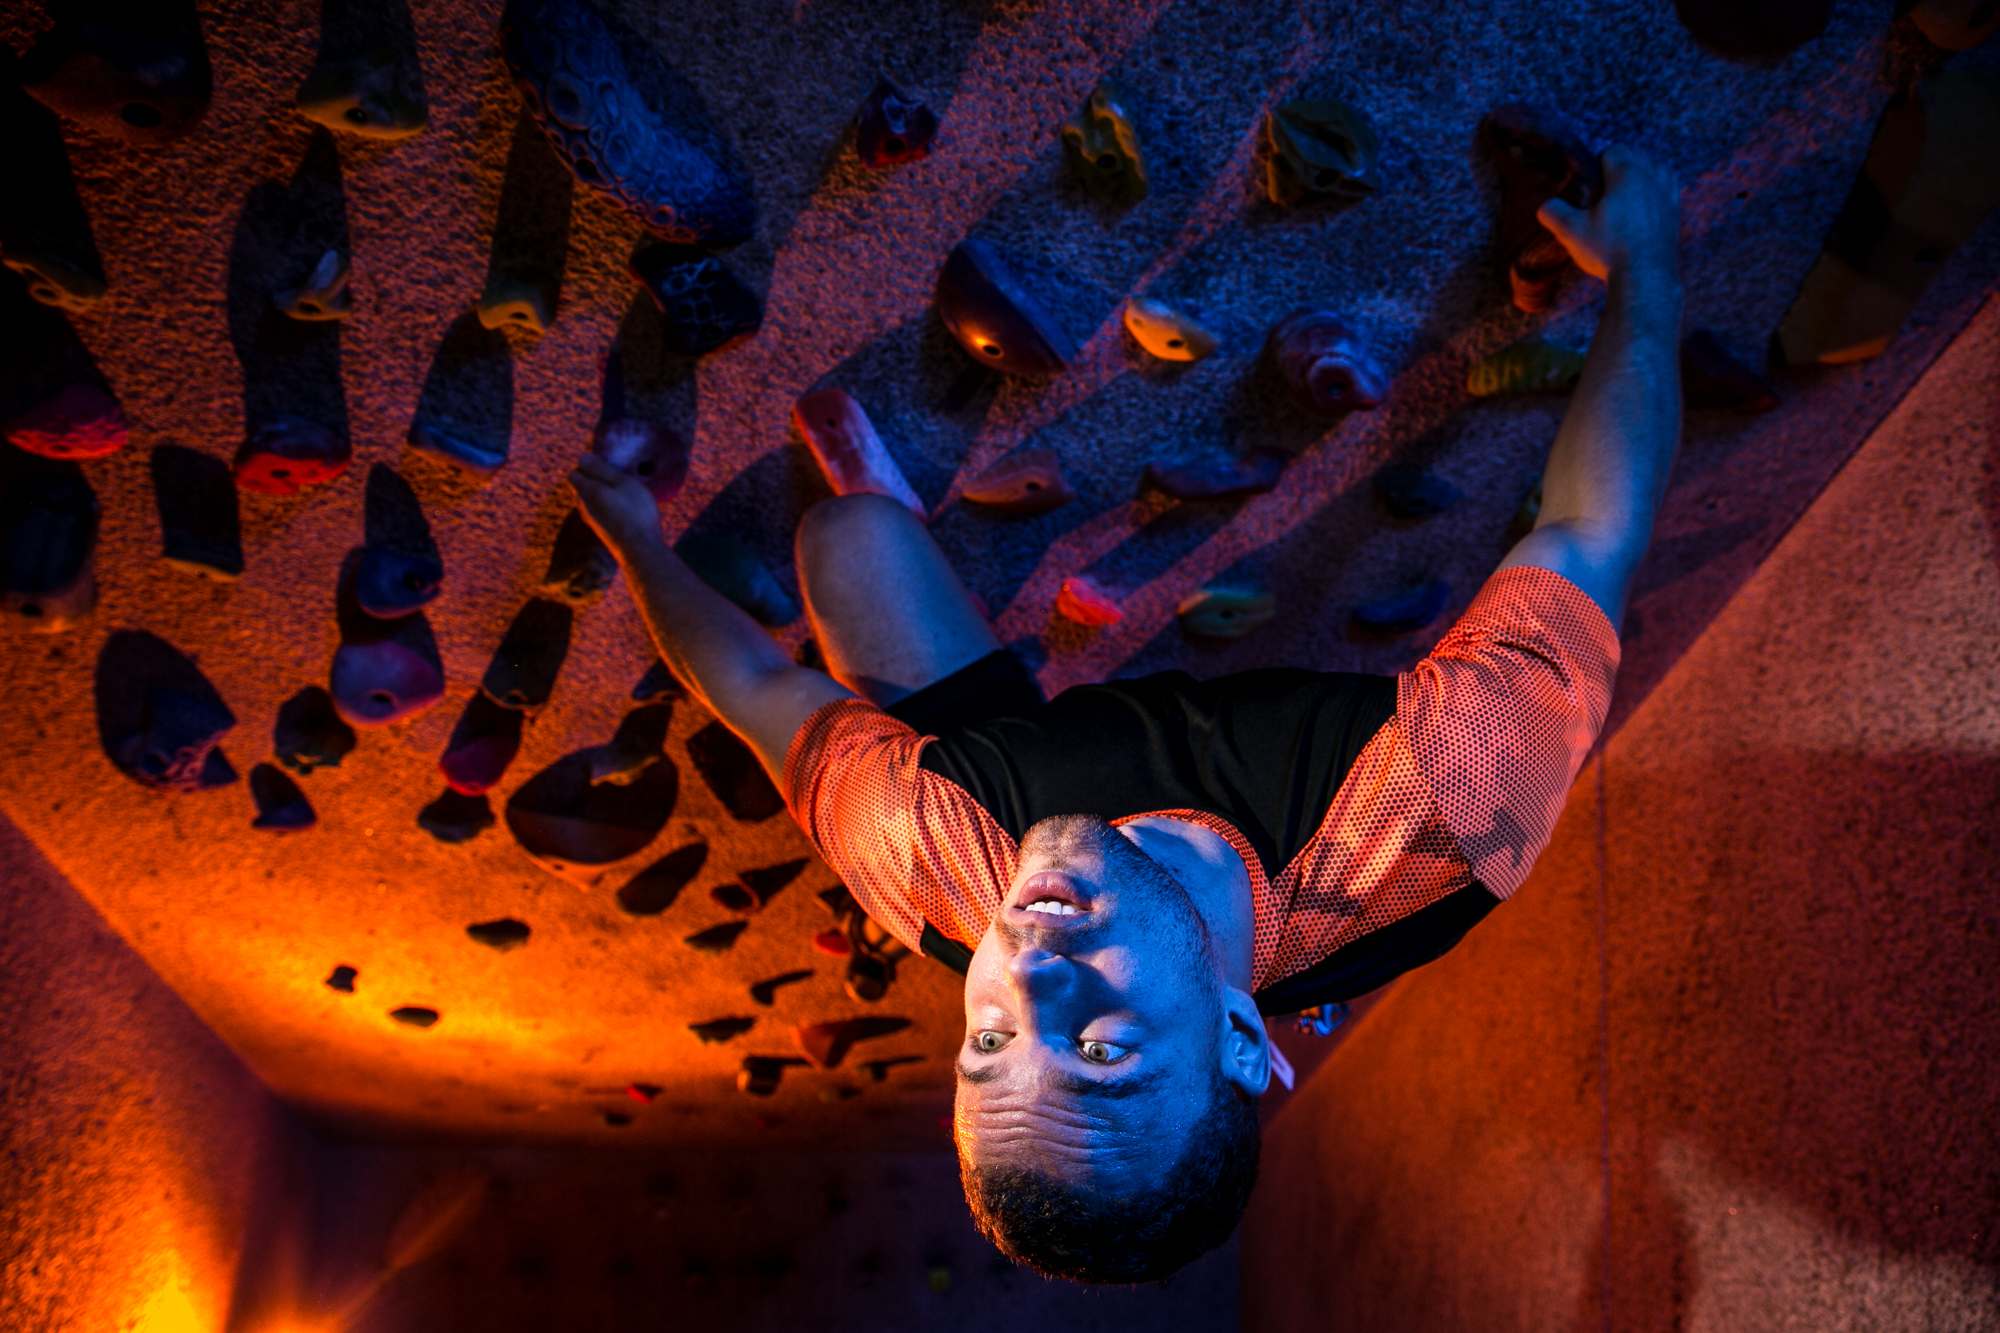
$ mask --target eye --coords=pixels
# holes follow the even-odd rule
[[[991,1030],[983,1030],[974,1035],[973,1043],[980,1052],[990,1054],[1002,1050],[1012,1039],[1012,1034]]]
[[[1085,1040],[1078,1043],[1078,1049],[1083,1058],[1091,1063],[1106,1064],[1116,1063],[1129,1053],[1127,1048],[1098,1040]]]

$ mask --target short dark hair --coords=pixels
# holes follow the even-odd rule
[[[961,1172],[967,1200],[979,1230],[1007,1256],[1050,1276],[1091,1284],[1132,1284],[1162,1279],[1226,1241],[1237,1226],[1256,1181],[1261,1138],[1255,1101],[1217,1072],[1213,1076],[1209,1110],[1199,1121],[1180,1157],[1156,1185],[1135,1193],[1113,1194],[1070,1185],[1045,1173],[1012,1166],[976,1167],[961,1148]]]

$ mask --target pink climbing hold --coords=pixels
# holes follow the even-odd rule
[[[1358,337],[1340,316],[1328,311],[1304,309],[1294,311],[1272,328],[1267,341],[1267,353],[1288,385],[1298,406],[1319,416],[1341,416],[1352,411],[1373,409],[1387,398],[1389,380]]]
[[[330,693],[339,716],[354,727],[384,726],[415,715],[434,705],[444,694],[444,680],[437,664],[413,648],[391,637],[377,640],[342,642],[334,657],[330,675]]]
[[[1096,627],[1106,626],[1117,623],[1123,618],[1123,613],[1116,601],[1086,576],[1079,575],[1065,578],[1056,601],[1056,610],[1064,617],[1079,624]]]
[[[8,442],[27,452],[50,458],[81,460],[103,458],[127,444],[128,424],[117,402],[102,390],[88,384],[72,384],[53,396],[8,421],[3,431]]]
[[[620,419],[601,423],[594,432],[592,452],[616,468],[636,477],[644,483],[658,505],[663,508],[678,495],[686,480],[689,464],[689,448],[678,433],[661,424],[635,419]]]
[[[922,521],[927,521],[927,512],[883,444],[866,413],[854,399],[840,388],[828,388],[806,395],[796,402],[793,417],[836,495],[865,493],[884,496],[905,505]]]

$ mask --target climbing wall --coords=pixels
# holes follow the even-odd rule
[[[603,5],[629,91],[748,183],[755,224],[719,261],[761,306],[761,329],[737,345],[694,357],[626,264],[652,238],[624,206],[571,177],[523,106],[495,43],[499,4],[284,0],[201,9],[215,93],[192,134],[141,146],[61,121],[76,218],[85,216],[109,290],[86,309],[56,311],[2,277],[8,417],[74,379],[117,399],[130,443],[80,467],[100,507],[95,612],[64,633],[34,634],[16,618],[0,651],[0,807],[280,1097],[341,1129],[598,1141],[943,1146],[958,982],[924,958],[894,960],[886,989],[848,982],[850,962],[813,944],[840,920],[838,886],[700,706],[639,687],[654,659],[625,591],[577,540],[564,476],[606,415],[664,425],[692,446],[685,482],[661,510],[669,535],[740,542],[794,603],[790,533],[827,484],[787,420],[802,393],[837,386],[865,408],[956,567],[1048,690],[1110,674],[1277,665],[1392,672],[1418,659],[1500,556],[1562,412],[1560,393],[1475,399],[1466,386],[1475,363],[1528,337],[1585,342],[1601,292],[1572,273],[1540,314],[1517,310],[1494,245],[1501,184],[1476,147],[1481,117],[1509,100],[1561,106],[1593,143],[1634,142],[1682,176],[1689,322],[1753,365],[1821,254],[1891,97],[1952,60],[1882,3],[1839,4],[1824,31],[1782,57],[1728,58],[1702,46],[1655,0],[1578,5],[1079,3]],[[1631,622],[1620,716],[1655,682],[1975,308],[2000,251],[1990,224],[1942,263],[1888,349],[1856,365],[1777,367],[1774,411],[1697,411]],[[982,370],[931,308],[939,269],[968,236],[994,246],[1075,353],[1055,376]],[[1372,193],[1273,203],[1267,118],[1281,104],[1333,97],[1362,112],[1380,143]],[[1301,306],[1335,311],[1383,376],[1379,405],[1332,420],[1302,413],[1262,358],[1268,329]],[[217,485],[247,439],[280,417],[305,420],[349,442],[346,468],[290,497]],[[302,117],[299,91],[325,56],[371,52],[407,86],[365,136]],[[1107,75],[1120,85],[1117,118],[1145,160],[1147,193],[1086,188],[1062,132]],[[850,121],[885,71],[939,117],[930,155],[898,166],[862,166]],[[345,739],[311,720],[360,648],[399,670],[349,751],[306,774],[253,766]],[[1028,516],[964,500],[970,482],[1023,448],[1053,450],[1074,501]],[[1124,326],[1135,293],[1199,314],[1217,347],[1193,364],[1152,358]],[[1274,618],[1238,639],[1190,635],[1174,614],[1189,593],[1219,585],[1268,594]],[[159,689],[224,756],[157,773],[142,763]],[[441,756],[518,729],[518,754],[482,796],[447,799]],[[1270,457],[1269,489],[1204,501],[1143,479]],[[390,631],[365,610],[353,551],[398,552],[385,596],[438,595]],[[807,1064],[795,1027],[861,1019],[837,1068]],[[1056,613],[1062,583],[1082,575],[1119,609],[1095,628]],[[251,461],[269,481],[277,448],[324,461],[326,440],[296,426]],[[52,19],[34,4],[9,8],[0,31],[21,52]],[[304,298],[350,306],[341,321],[289,319]],[[802,655],[805,625],[773,626]]]

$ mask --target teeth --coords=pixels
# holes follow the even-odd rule
[[[1025,905],[1025,910],[1052,915],[1069,916],[1077,914],[1077,909],[1073,905],[1052,900],[1043,900]]]

